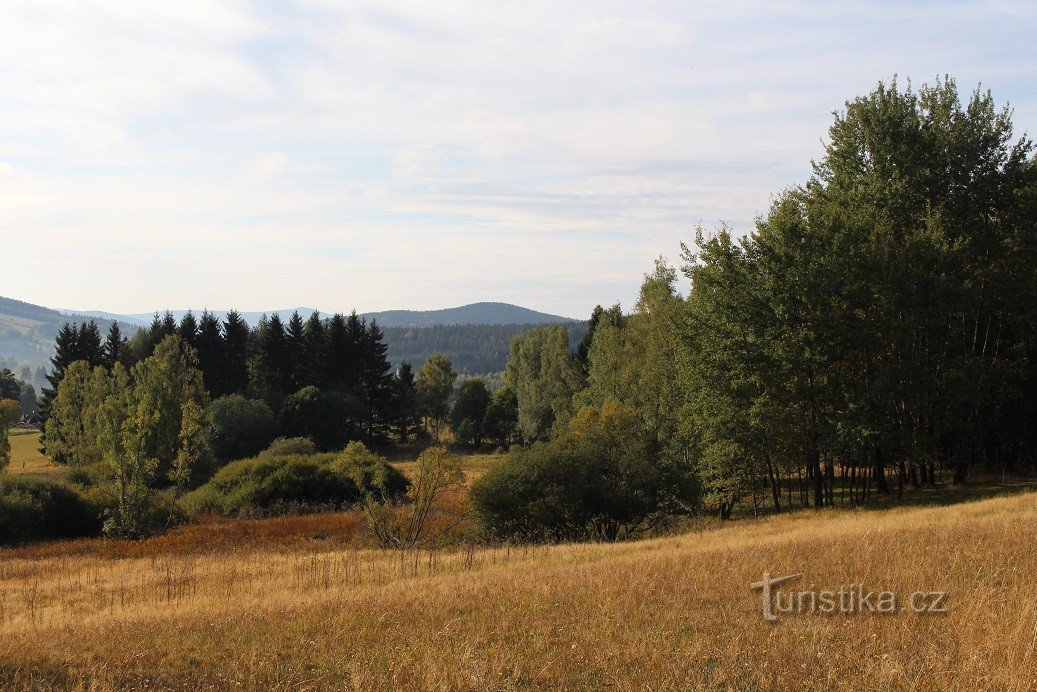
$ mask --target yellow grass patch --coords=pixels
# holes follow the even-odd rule
[[[40,443],[39,434],[17,434],[8,436],[11,447],[11,463],[6,471],[14,475],[27,474],[56,479],[65,475],[67,468],[54,462],[39,451]]]
[[[567,689],[1029,689],[1037,687],[1037,493],[1022,494],[951,506],[870,512],[826,511],[739,522],[721,529],[627,544],[453,550],[411,555],[329,546],[298,548],[243,546],[235,551],[114,558],[85,552],[39,556],[28,550],[0,553],[0,686],[17,687],[56,685],[100,689],[134,686],[151,687],[414,689],[504,689],[551,687]],[[799,587],[834,588],[859,582],[906,597],[916,591],[947,591],[947,615],[792,615],[773,625],[762,620],[760,597],[748,589],[764,573],[804,573]]]

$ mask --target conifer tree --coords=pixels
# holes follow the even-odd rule
[[[229,365],[226,361],[224,340],[220,324],[216,317],[206,309],[200,318],[194,346],[197,352],[199,367],[202,373],[206,388],[211,398],[216,398],[225,394],[227,385],[227,369]]]
[[[245,392],[249,386],[249,370],[248,365],[249,355],[250,329],[248,324],[237,311],[231,310],[225,319],[223,325],[223,348],[221,354],[225,362],[221,370],[222,376],[221,395]]]

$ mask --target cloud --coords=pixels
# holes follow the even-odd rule
[[[1034,61],[1032,13],[1021,3],[764,2],[507,2],[383,3],[361,0],[127,2],[92,0],[8,0],[0,10],[0,186],[1,236],[32,237],[48,250],[25,257],[5,275],[4,292],[51,305],[143,312],[164,306],[215,305],[253,309],[296,304],[332,309],[427,308],[487,299],[524,301],[543,309],[579,316],[597,303],[632,302],[642,275],[660,252],[673,256],[698,224],[728,223],[745,232],[779,189],[803,181],[820,150],[832,109],[895,73],[919,82],[950,72],[967,88],[981,80],[1014,106],[1018,130],[1031,129],[1037,109],[1026,67]]]

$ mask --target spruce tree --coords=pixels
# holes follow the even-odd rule
[[[286,393],[290,394],[302,388],[307,378],[307,365],[305,343],[305,325],[298,311],[294,311],[286,326],[285,330],[289,364],[289,369],[286,379]]]
[[[302,376],[300,388],[311,385],[320,387],[326,379],[327,351],[327,335],[324,322],[318,312],[314,311],[305,322],[303,333],[303,350],[300,361],[304,371]]]
[[[183,316],[177,328],[177,332],[186,344],[193,348],[195,346],[198,334],[198,323],[191,310],[188,310]]]
[[[110,371],[116,363],[125,362],[129,356],[128,343],[126,339],[122,336],[118,322],[113,322],[106,337],[103,347],[103,366]]]
[[[200,318],[194,345],[198,355],[199,367],[202,373],[206,388],[212,398],[218,397],[230,392],[225,391],[227,384],[225,354],[225,346],[220,324],[216,317],[206,309]]]
[[[250,335],[251,331],[248,324],[237,311],[231,310],[224,321],[223,326],[223,345],[222,354],[223,358],[221,395],[244,392],[249,386],[249,372],[248,363]]]

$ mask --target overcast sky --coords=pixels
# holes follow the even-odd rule
[[[445,307],[482,300],[503,300],[570,316],[585,316],[596,303],[633,302],[641,277],[660,254],[674,258],[697,224],[748,229],[778,189],[804,181],[836,108],[894,74],[921,83],[950,72],[966,92],[982,81],[1000,103],[1012,102],[1018,131],[1036,129],[1037,3],[1007,0],[980,2],[536,2],[437,1],[419,2],[279,2],[3,0],[0,17],[0,294],[54,307],[136,312],[168,307],[264,309],[306,306],[330,310]]]

